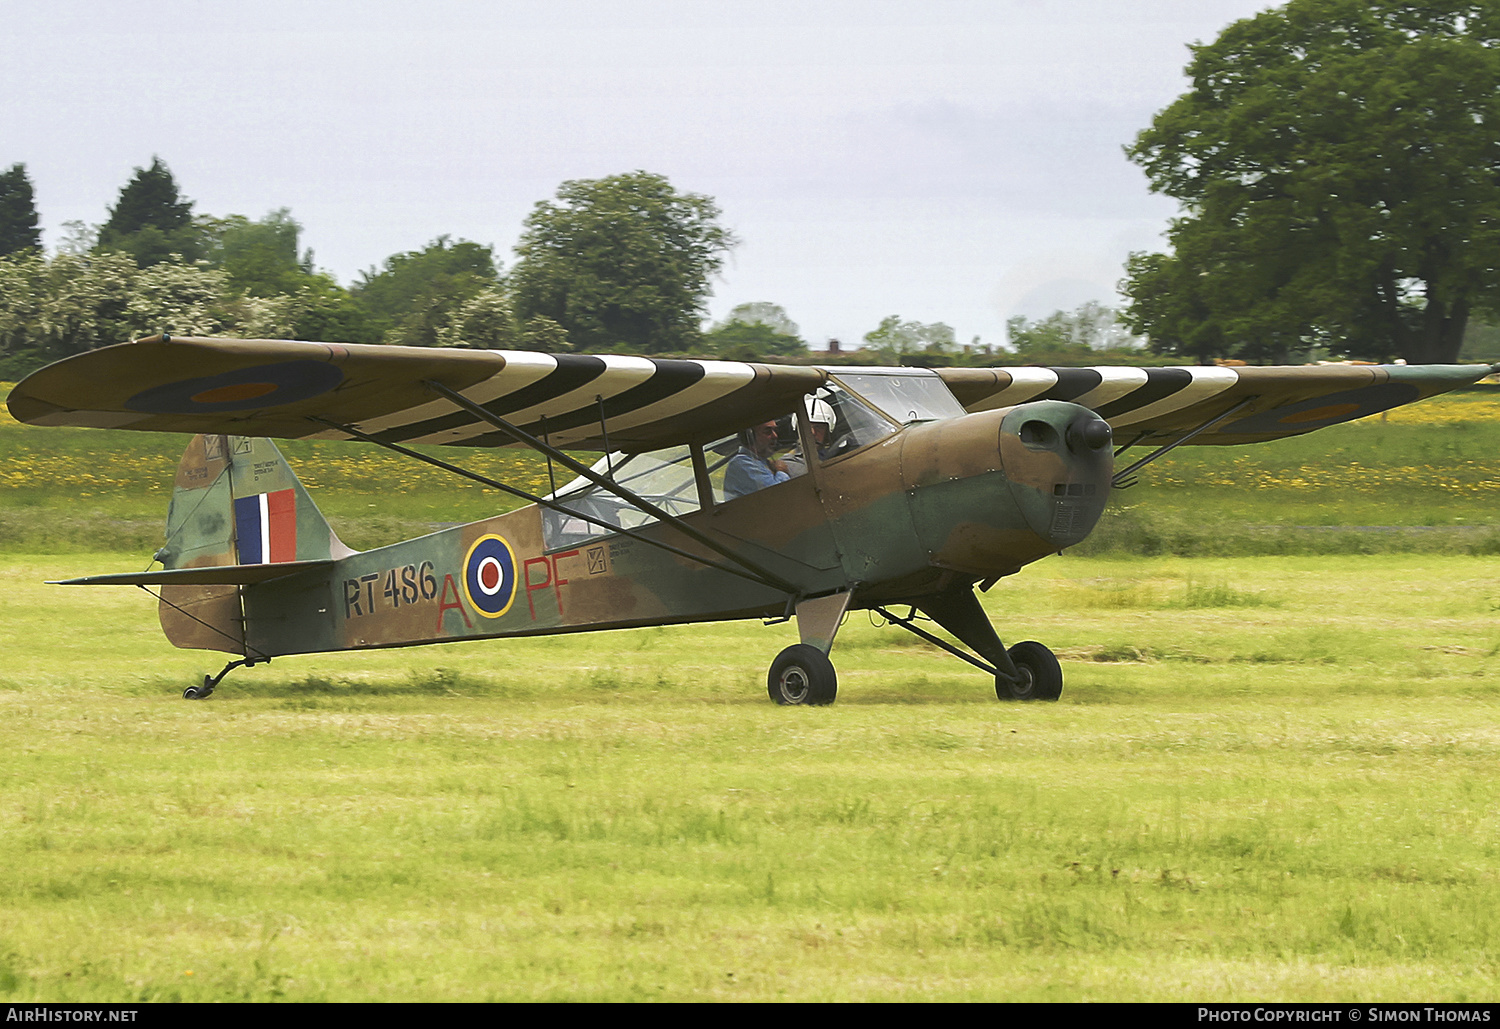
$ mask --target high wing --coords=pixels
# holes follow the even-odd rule
[[[1190,441],[1195,444],[1243,444],[1296,435],[1400,406],[1476,382],[1500,368],[1484,365],[1320,365],[1280,367],[1236,367],[946,368],[936,370],[966,409],[972,413],[1043,399],[1066,400],[1092,409],[1111,424],[1117,443],[1171,444],[1233,411]]]
[[[432,386],[446,388],[558,448],[647,451],[680,444],[711,441],[751,424],[784,414],[840,369],[733,362],[260,340],[155,337],[77,355],[32,373],[11,393],[7,406],[18,422],[300,439],[352,439],[329,423],[352,427],[382,443],[505,446],[514,438],[438,394]],[[1282,438],[1372,414],[1475,382],[1496,369],[1483,365],[1395,366],[1332,365],[1292,367],[943,368],[936,371],[970,413],[1044,399],[1068,400],[1094,410],[1111,423],[1118,443],[1168,444],[1193,434],[1192,443],[1235,444]]]
[[[17,421],[47,426],[80,426],[298,439],[349,439],[350,435],[327,427],[329,422],[355,427],[382,442],[486,447],[514,444],[513,439],[434,393],[428,382],[448,388],[554,446],[583,450],[608,448],[619,451],[647,451],[685,443],[710,441],[796,408],[799,397],[825,383],[828,374],[816,368],[727,362],[261,340],[158,337],[103,348],[57,362],[29,375],[8,397],[8,407]]]

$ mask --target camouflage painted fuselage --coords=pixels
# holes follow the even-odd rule
[[[1042,402],[909,426],[867,447],[812,467],[806,475],[684,517],[686,523],[798,588],[795,595],[614,533],[553,549],[545,546],[543,510],[535,505],[368,552],[351,553],[338,542],[268,440],[196,436],[179,471],[173,507],[178,545],[163,557],[169,568],[245,563],[246,540],[233,538],[229,504],[245,505],[247,497],[294,495],[281,522],[295,540],[255,551],[260,560],[319,562],[272,581],[234,586],[178,585],[164,588],[162,627],[178,646],[216,649],[255,657],[788,614],[803,599],[851,590],[854,608],[905,601],[1003,576],[1085,538],[1104,509],[1113,465],[1109,446],[1080,444],[1071,429],[1096,415],[1071,403]],[[638,531],[721,565],[725,559],[659,521]]]

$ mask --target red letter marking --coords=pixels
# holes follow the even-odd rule
[[[561,599],[560,587],[570,581],[562,579],[557,574],[557,563],[559,559],[577,555],[581,552],[576,549],[569,551],[555,554],[551,556],[552,572],[552,577],[555,593],[557,598],[559,618],[563,617],[563,607]]]
[[[468,628],[472,630],[473,624],[464,608],[460,598],[461,594],[451,573],[445,575],[440,598],[440,605],[437,617],[437,632],[443,632],[444,613],[451,608],[458,610]],[[451,589],[453,599],[451,603],[448,599]]]
[[[536,617],[532,595],[534,591],[545,588],[552,585],[552,573],[550,561],[545,557],[529,558],[524,562],[523,573],[531,619],[535,621]],[[530,571],[533,566],[540,566],[543,571],[545,577],[541,582],[533,583]]]
[[[571,580],[560,579],[557,573],[557,563],[559,559],[577,555],[581,552],[577,549],[548,556],[527,559],[524,563],[523,572],[529,607],[532,620],[537,619],[532,594],[536,591],[552,586],[557,601],[559,618],[563,617],[563,607],[561,599],[560,587]],[[533,582],[529,570],[534,566],[540,566],[545,577],[539,582]]]

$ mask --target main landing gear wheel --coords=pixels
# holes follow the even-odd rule
[[[834,702],[837,692],[837,679],[835,670],[827,655],[816,647],[800,643],[784,649],[771,664],[768,677],[768,692],[771,700],[780,705],[827,705]]]
[[[1043,644],[1033,641],[1022,641],[1009,648],[1007,652],[1019,673],[1020,681],[1013,684],[1002,677],[996,677],[996,692],[1000,700],[1040,701],[1057,701],[1062,691],[1062,672],[1056,656]]]
[[[202,687],[194,686],[186,688],[183,693],[183,698],[188,700],[205,699],[213,693],[216,685],[213,676],[205,676],[204,683]]]

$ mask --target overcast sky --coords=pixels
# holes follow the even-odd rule
[[[1038,317],[1094,299],[1110,304],[1128,252],[1155,248],[1175,205],[1153,194],[1120,149],[1184,88],[1189,43],[1212,41],[1225,25],[1273,5],[1255,0],[606,0],[452,0],[192,2],[188,0],[0,0],[0,167],[28,165],[49,247],[69,219],[99,224],[133,170],[160,154],[199,213],[258,216],[284,206],[304,225],[303,245],[344,284],[393,253],[420,247],[440,233],[494,245],[505,266],[526,213],[564,181],[642,169],[667,175],[679,190],[711,194],[741,242],[714,288],[713,317],[744,301],[781,303],[815,347],[834,336],[853,344],[887,315],[952,325],[961,341],[1004,342],[1008,316]]]

